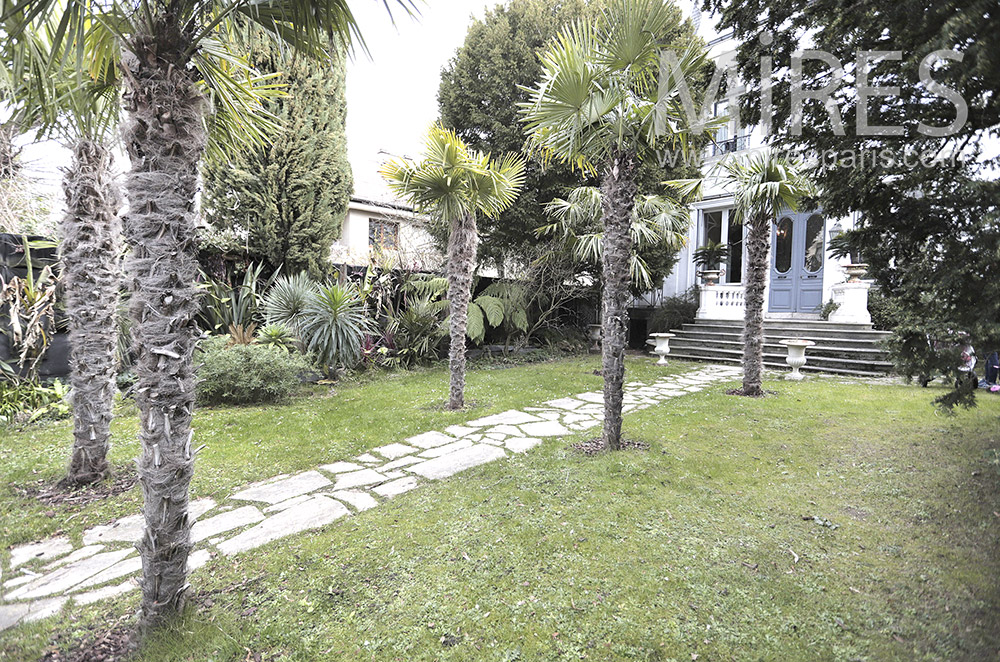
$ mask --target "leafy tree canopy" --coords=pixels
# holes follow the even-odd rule
[[[525,142],[524,128],[518,117],[517,104],[529,100],[529,94],[523,89],[535,86],[542,73],[538,56],[545,44],[566,25],[576,20],[594,21],[610,2],[606,0],[512,0],[509,4],[499,5],[470,26],[465,42],[442,73],[439,100],[441,122],[456,133],[470,148],[495,154],[521,150]],[[503,260],[525,255],[538,241],[535,230],[548,223],[543,206],[582,184],[596,185],[596,180],[589,179],[565,165],[550,163],[544,167],[535,159],[527,164],[525,189],[514,205],[495,219],[483,219],[480,225],[480,261],[502,266]],[[681,52],[697,39],[690,22],[683,20],[679,9],[671,7],[676,16],[659,40],[666,46]],[[662,193],[661,180],[695,174],[681,168],[666,171],[655,163],[644,163],[639,171],[640,191],[644,193]],[[706,72],[705,80],[693,81],[692,86],[697,96],[711,72]],[[656,258],[666,266],[673,261]],[[663,247],[650,247],[660,252]]]
[[[768,113],[762,114],[762,58],[770,58],[772,110],[770,118],[772,141],[781,146],[804,151],[818,159],[814,176],[819,187],[818,204],[832,216],[858,215],[857,230],[850,235],[885,296],[900,304],[901,318],[895,341],[897,362],[906,374],[945,372],[955,376],[957,333],[968,333],[980,355],[1000,346],[1000,299],[996,287],[998,207],[1000,191],[986,167],[999,165],[980,156],[984,139],[1000,133],[1000,6],[988,0],[904,0],[888,3],[845,4],[832,0],[705,0],[704,7],[720,16],[719,31],[732,30],[738,43],[737,67],[748,93],[741,98],[741,120],[768,125]],[[828,52],[842,67],[842,84],[832,97],[844,130],[834,130],[830,108],[816,100],[804,102],[800,132],[792,110],[793,53],[805,47]],[[807,57],[801,64],[802,88],[816,90],[833,81],[831,63]],[[870,87],[899,88],[867,99],[853,92],[860,74]],[[972,403],[971,391],[949,394],[943,404]],[[869,63],[858,58],[865,50],[898,52]],[[863,130],[867,127],[900,127],[894,131]],[[933,57],[938,49],[956,52]]]

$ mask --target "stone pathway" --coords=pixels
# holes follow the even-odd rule
[[[602,393],[588,392],[517,410],[506,411],[378,447],[349,461],[338,461],[292,475],[279,475],[242,488],[220,504],[209,498],[191,502],[193,552],[189,555],[188,570],[198,569],[215,556],[238,554],[291,535],[323,527],[339,519],[377,506],[380,502],[419,487],[423,483],[452,476],[460,471],[532,449],[548,437],[559,437],[600,426],[603,418]],[[144,531],[141,513],[83,531],[82,545],[76,546],[65,536],[13,547],[8,566],[0,569],[0,630],[57,614],[69,600],[82,606],[138,589],[137,579],[142,563],[134,546]],[[635,383],[625,386],[624,412],[641,409],[705,388],[709,384],[732,380],[740,373],[739,367],[711,365],[646,384]]]

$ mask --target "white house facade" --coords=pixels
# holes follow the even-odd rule
[[[829,240],[843,231],[854,227],[854,218],[831,218],[818,208],[781,213],[772,225],[770,259],[765,304],[765,319],[818,320],[825,302],[834,301],[840,305],[829,317],[832,322],[870,324],[867,308],[867,282],[848,282],[843,266],[850,260],[835,260],[829,254]],[[648,294],[635,303],[639,306],[654,304],[663,297],[679,295],[700,282],[698,269],[694,263],[694,251],[709,242],[722,243],[728,250],[728,256],[719,267],[719,283],[701,287],[698,319],[738,320],[743,318],[743,278],[746,271],[746,255],[744,249],[745,228],[733,220],[733,195],[712,172],[721,159],[743,157],[762,149],[765,137],[759,127],[741,127],[737,117],[730,117],[728,124],[717,133],[715,143],[708,147],[703,168],[706,180],[702,199],[691,206],[691,221],[686,245],[681,252],[678,264],[659,290]],[[702,37],[706,39],[712,57],[722,70],[734,57],[738,44],[730,34],[715,35],[710,20],[700,15],[696,3],[688,8]],[[716,116],[729,115],[730,99],[743,92],[739,86],[731,86],[728,97],[719,99],[712,110]]]
[[[377,260],[388,260],[394,267],[410,271],[436,271],[442,268],[444,258],[435,247],[432,237],[426,228],[427,219],[417,214],[409,207],[401,203],[378,201],[355,196],[351,198],[340,236],[331,246],[331,260],[335,265],[351,268],[365,268]]]

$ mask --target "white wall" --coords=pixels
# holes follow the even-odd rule
[[[443,262],[443,257],[435,248],[431,237],[424,227],[426,220],[409,211],[391,206],[380,206],[352,200],[340,235],[331,248],[331,262],[361,267],[370,264],[371,250],[369,244],[369,219],[385,220],[399,224],[399,249],[386,251],[387,255],[397,260],[400,268],[419,270],[438,270]]]

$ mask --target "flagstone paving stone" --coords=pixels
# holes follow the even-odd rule
[[[439,479],[447,477],[466,469],[507,456],[504,451],[496,447],[483,444],[479,444],[433,459],[411,466],[408,470],[430,479]]]
[[[435,458],[473,445],[472,441],[464,440],[459,440],[452,443],[423,451],[419,455],[424,458]]]
[[[542,439],[526,437],[522,438],[512,438],[506,442],[506,447],[510,450],[517,453],[523,453],[542,443]]]
[[[48,596],[63,592],[73,587],[130,555],[135,553],[135,549],[125,549],[109,552],[100,553],[64,567],[49,574],[39,577],[36,581],[21,587],[3,597],[6,601],[16,599],[23,600]]]
[[[349,462],[340,461],[331,464],[321,465],[319,468],[324,471],[335,474],[356,471],[364,468],[360,465]]]
[[[584,404],[581,400],[574,398],[569,397],[565,398],[562,398],[545,402],[544,404],[554,407],[570,410],[576,409]]]
[[[455,441],[455,438],[440,432],[432,431],[414,436],[406,439],[406,443],[423,449],[427,449]]]
[[[264,519],[264,515],[254,506],[247,506],[226,512],[196,523],[191,528],[191,542],[197,542],[229,531],[233,529],[256,523]]]
[[[47,560],[68,554],[74,550],[73,546],[67,537],[57,537],[39,542],[19,546],[12,549],[10,557],[10,568],[12,569],[34,560]]]
[[[526,434],[533,437],[558,436],[568,434],[569,431],[557,421],[545,421],[547,422],[531,423],[521,426]]]
[[[333,489],[340,490],[385,482],[386,479],[384,475],[372,469],[363,469],[364,470],[339,475],[336,483]]]
[[[374,495],[390,498],[419,487],[423,478],[437,480],[514,453],[523,453],[543,443],[543,437],[556,437],[595,427],[603,420],[603,393],[587,392],[546,402],[544,406],[511,410],[445,428],[444,432],[430,431],[405,439],[406,443],[391,442],[355,458],[353,462],[339,461],[293,475],[284,474],[245,486],[230,499],[266,503],[263,514],[257,506],[224,503],[220,506],[210,499],[199,499],[188,506],[192,520],[211,511],[213,516],[192,525],[192,541],[201,546],[188,557],[189,571],[205,565],[215,554],[204,545],[213,545],[224,555],[232,555],[298,533],[327,525],[353,512],[375,508],[379,502]],[[88,604],[136,589],[141,562],[132,548],[120,549],[122,543],[135,542],[143,534],[144,524],[141,513],[84,531],[82,548],[75,549],[68,538],[56,538],[13,548],[7,571],[42,560],[50,561],[40,572],[23,567],[21,576],[9,577],[3,585],[8,591],[3,597],[17,602],[0,605],[0,629],[57,613],[71,594],[77,604]],[[628,384],[625,411],[639,409],[702,390],[713,383],[730,380],[741,372],[738,367],[707,366],[679,376],[668,376],[649,384]],[[130,575],[126,582],[114,584],[115,580]],[[224,538],[241,527],[235,536]]]
[[[393,443],[374,449],[375,452],[390,460],[394,460],[412,453],[418,450],[417,448],[403,444]]]
[[[308,501],[271,516],[250,529],[241,533],[236,536],[217,545],[218,549],[226,556],[258,547],[269,542],[300,532],[320,527],[349,514],[348,508],[338,501],[318,494]]]
[[[335,491],[330,495],[347,503],[360,512],[377,506],[378,502],[370,495],[364,492],[347,490]]]
[[[384,497],[389,498],[404,493],[417,487],[418,483],[416,478],[409,476],[376,487],[373,491]]]
[[[414,463],[421,461],[418,457],[403,457],[388,463],[377,469],[381,471],[390,471],[401,468]]]
[[[299,495],[308,493],[332,484],[329,479],[318,472],[313,470],[304,472],[275,481],[244,490],[232,495],[232,499],[251,501],[260,501],[272,504],[278,503]]]
[[[516,410],[510,410],[501,413],[481,418],[467,423],[468,426],[483,427],[505,424],[516,425],[523,423],[538,421],[539,418],[531,414]]]
[[[105,546],[100,544],[88,545],[78,549],[67,556],[44,566],[42,570],[49,571],[70,563],[86,558],[104,550]]]

